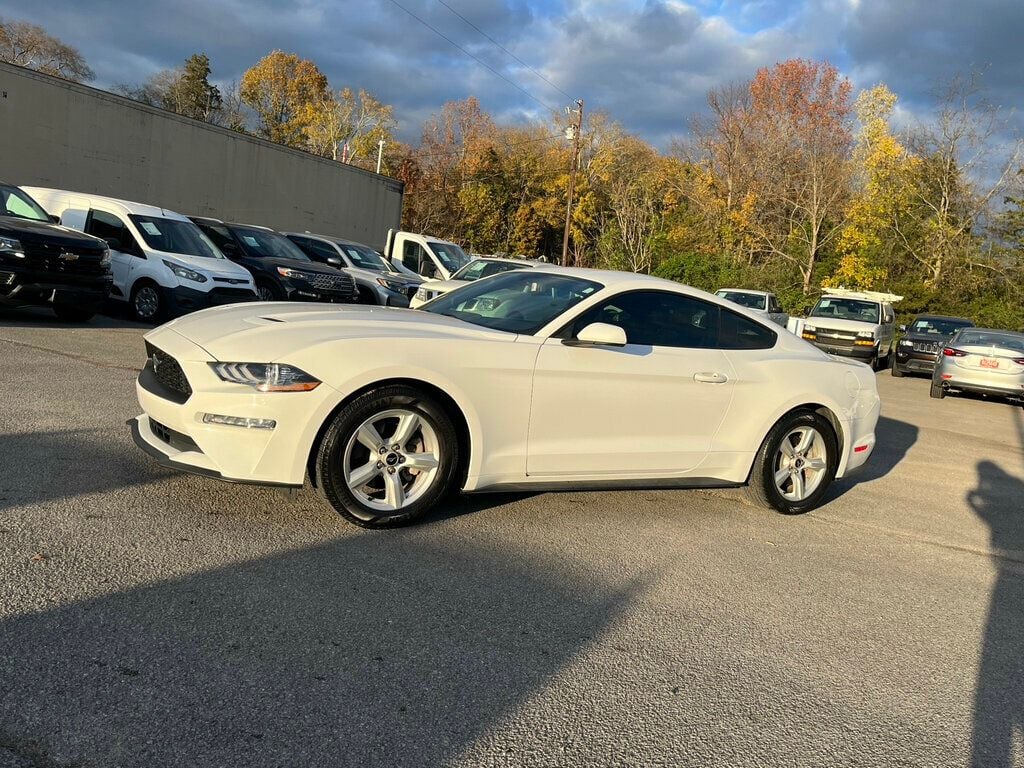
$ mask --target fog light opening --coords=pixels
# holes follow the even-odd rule
[[[252,429],[262,429],[271,430],[276,427],[276,421],[272,419],[245,417],[241,417],[206,413],[203,417],[203,422],[207,424],[214,424]]]

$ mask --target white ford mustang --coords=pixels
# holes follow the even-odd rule
[[[169,322],[146,335],[149,358],[136,389],[144,413],[131,421],[136,444],[167,466],[230,481],[299,488],[308,478],[344,518],[364,527],[392,526],[418,519],[451,491],[648,487],[747,486],[753,499],[786,514],[805,512],[820,504],[832,480],[862,466],[872,452],[880,404],[873,372],[864,364],[836,359],[728,301],[672,282],[627,273],[537,268],[508,272],[469,284],[416,310],[342,305],[251,303],[206,310]]]

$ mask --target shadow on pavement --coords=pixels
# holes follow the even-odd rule
[[[171,475],[172,471],[164,469],[137,450],[126,450],[123,441],[111,441],[110,435],[98,430],[62,430],[60,431],[0,434],[3,457],[17,457],[17,461],[0,460],[0,512],[9,507],[42,503],[149,483]]]
[[[39,327],[51,329],[147,329],[153,327],[130,320],[125,310],[116,306],[107,306],[89,321],[81,323],[72,323],[59,319],[50,308],[32,305],[16,306],[0,305],[0,328],[9,327]]]
[[[994,567],[997,571],[996,582],[991,595],[976,687],[972,766],[1001,768],[1021,765],[1024,757],[1024,483],[992,462],[984,461],[977,464],[978,486],[967,494],[967,500],[974,512],[989,526]],[[1021,451],[1024,456],[1024,416],[1018,410],[1015,415]]]
[[[867,464],[850,477],[837,480],[828,494],[830,500],[841,496],[857,484],[876,480],[886,476],[903,460],[910,449],[917,441],[919,433],[919,427],[909,423],[882,416],[879,420],[876,429],[876,446]]]
[[[0,622],[0,745],[21,756],[86,766],[431,766],[446,763],[538,692],[625,611],[643,587],[642,576],[627,584],[610,585],[544,557],[472,541],[440,542],[427,528],[385,532],[356,532],[349,538]],[[496,762],[517,762],[517,754],[496,757]]]

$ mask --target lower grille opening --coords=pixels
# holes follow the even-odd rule
[[[201,452],[198,446],[191,438],[184,434],[170,428],[165,425],[150,418],[150,427],[154,435],[163,442],[180,451],[192,451]]]

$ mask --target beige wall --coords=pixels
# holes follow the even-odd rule
[[[185,214],[196,214],[284,229],[336,235],[383,248],[388,228],[399,227],[403,187],[401,182],[143,105],[112,94],[0,63],[0,179],[7,182],[88,192],[161,206]]]

